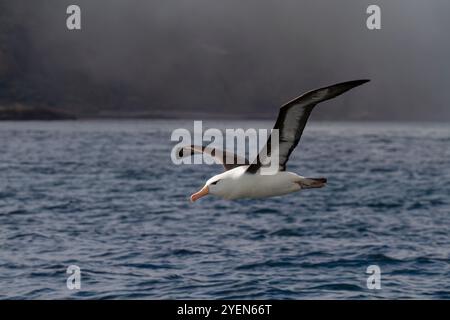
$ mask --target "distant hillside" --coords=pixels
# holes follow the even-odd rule
[[[344,6],[338,1],[288,1],[266,0],[232,1],[160,1],[82,0],[76,2],[82,9],[82,30],[67,30],[66,23],[68,1],[0,1],[0,106],[20,105],[50,108],[44,115],[37,115],[33,109],[22,111],[4,111],[5,116],[24,118],[56,117],[54,111],[68,112],[79,118],[194,118],[275,118],[279,106],[309,90],[344,81],[369,78],[370,83],[323,105],[312,115],[313,119],[331,121],[335,120],[444,121],[450,119],[450,63],[450,42],[444,40],[450,27],[450,1],[399,1],[377,0],[389,17],[381,30],[368,30],[365,25],[366,4],[362,1],[351,0]]]
[[[48,108],[28,107],[18,104],[10,106],[0,106],[0,120],[11,120],[15,121],[22,120],[75,120],[76,117],[67,113],[55,110]]]

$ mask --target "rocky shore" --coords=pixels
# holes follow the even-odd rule
[[[18,121],[29,120],[76,120],[76,117],[70,114],[53,109],[49,108],[36,107],[32,107],[20,105],[14,105],[12,106],[0,106],[0,120]]]

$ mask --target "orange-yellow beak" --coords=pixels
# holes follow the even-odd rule
[[[204,186],[201,190],[191,195],[190,200],[191,198],[191,202],[194,202],[202,197],[207,195],[209,193],[209,189],[208,186]]]

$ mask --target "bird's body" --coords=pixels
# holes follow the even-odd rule
[[[262,198],[287,194],[292,192],[299,191],[302,187],[302,181],[306,179],[292,172],[280,171],[272,175],[263,175],[259,173],[253,174],[245,172],[249,166],[240,166],[213,177],[209,180],[221,179],[221,188],[216,191],[217,195],[225,199],[230,200],[245,198]],[[210,192],[214,192],[214,186],[209,186]]]
[[[244,198],[263,198],[288,194],[302,189],[319,188],[325,186],[326,178],[306,178],[285,170],[289,157],[299,142],[308,119],[315,106],[320,102],[331,99],[355,87],[365,83],[370,80],[356,80],[341,83],[308,92],[284,105],[280,109],[274,128],[279,131],[279,137],[275,144],[272,142],[273,136],[269,137],[263,150],[253,162],[249,162],[232,153],[193,145],[181,148],[178,153],[179,157],[189,156],[195,153],[206,153],[215,158],[222,163],[226,171],[209,179],[201,190],[191,195],[191,201],[195,201],[208,194],[213,194],[228,200]],[[268,174],[262,170],[267,167],[267,163],[271,163],[276,160],[279,169]],[[229,164],[225,159],[235,159],[235,163]]]

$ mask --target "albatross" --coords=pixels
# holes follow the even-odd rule
[[[191,195],[190,200],[194,202],[209,194],[218,196],[224,199],[231,200],[245,198],[264,198],[283,195],[305,189],[325,187],[327,178],[309,178],[301,176],[295,173],[286,171],[286,165],[291,154],[299,142],[311,112],[318,103],[334,98],[355,87],[362,85],[371,80],[353,80],[309,91],[285,104],[281,107],[274,127],[279,133],[277,150],[272,150],[271,134],[267,140],[265,146],[253,162],[227,151],[223,151],[195,145],[184,146],[177,151],[179,157],[191,156],[197,153],[207,154],[213,157],[223,165],[225,171],[209,179],[199,191]],[[267,164],[266,160],[273,154],[278,155],[278,170],[272,174],[262,174],[262,168]],[[235,159],[230,165],[226,159]]]

